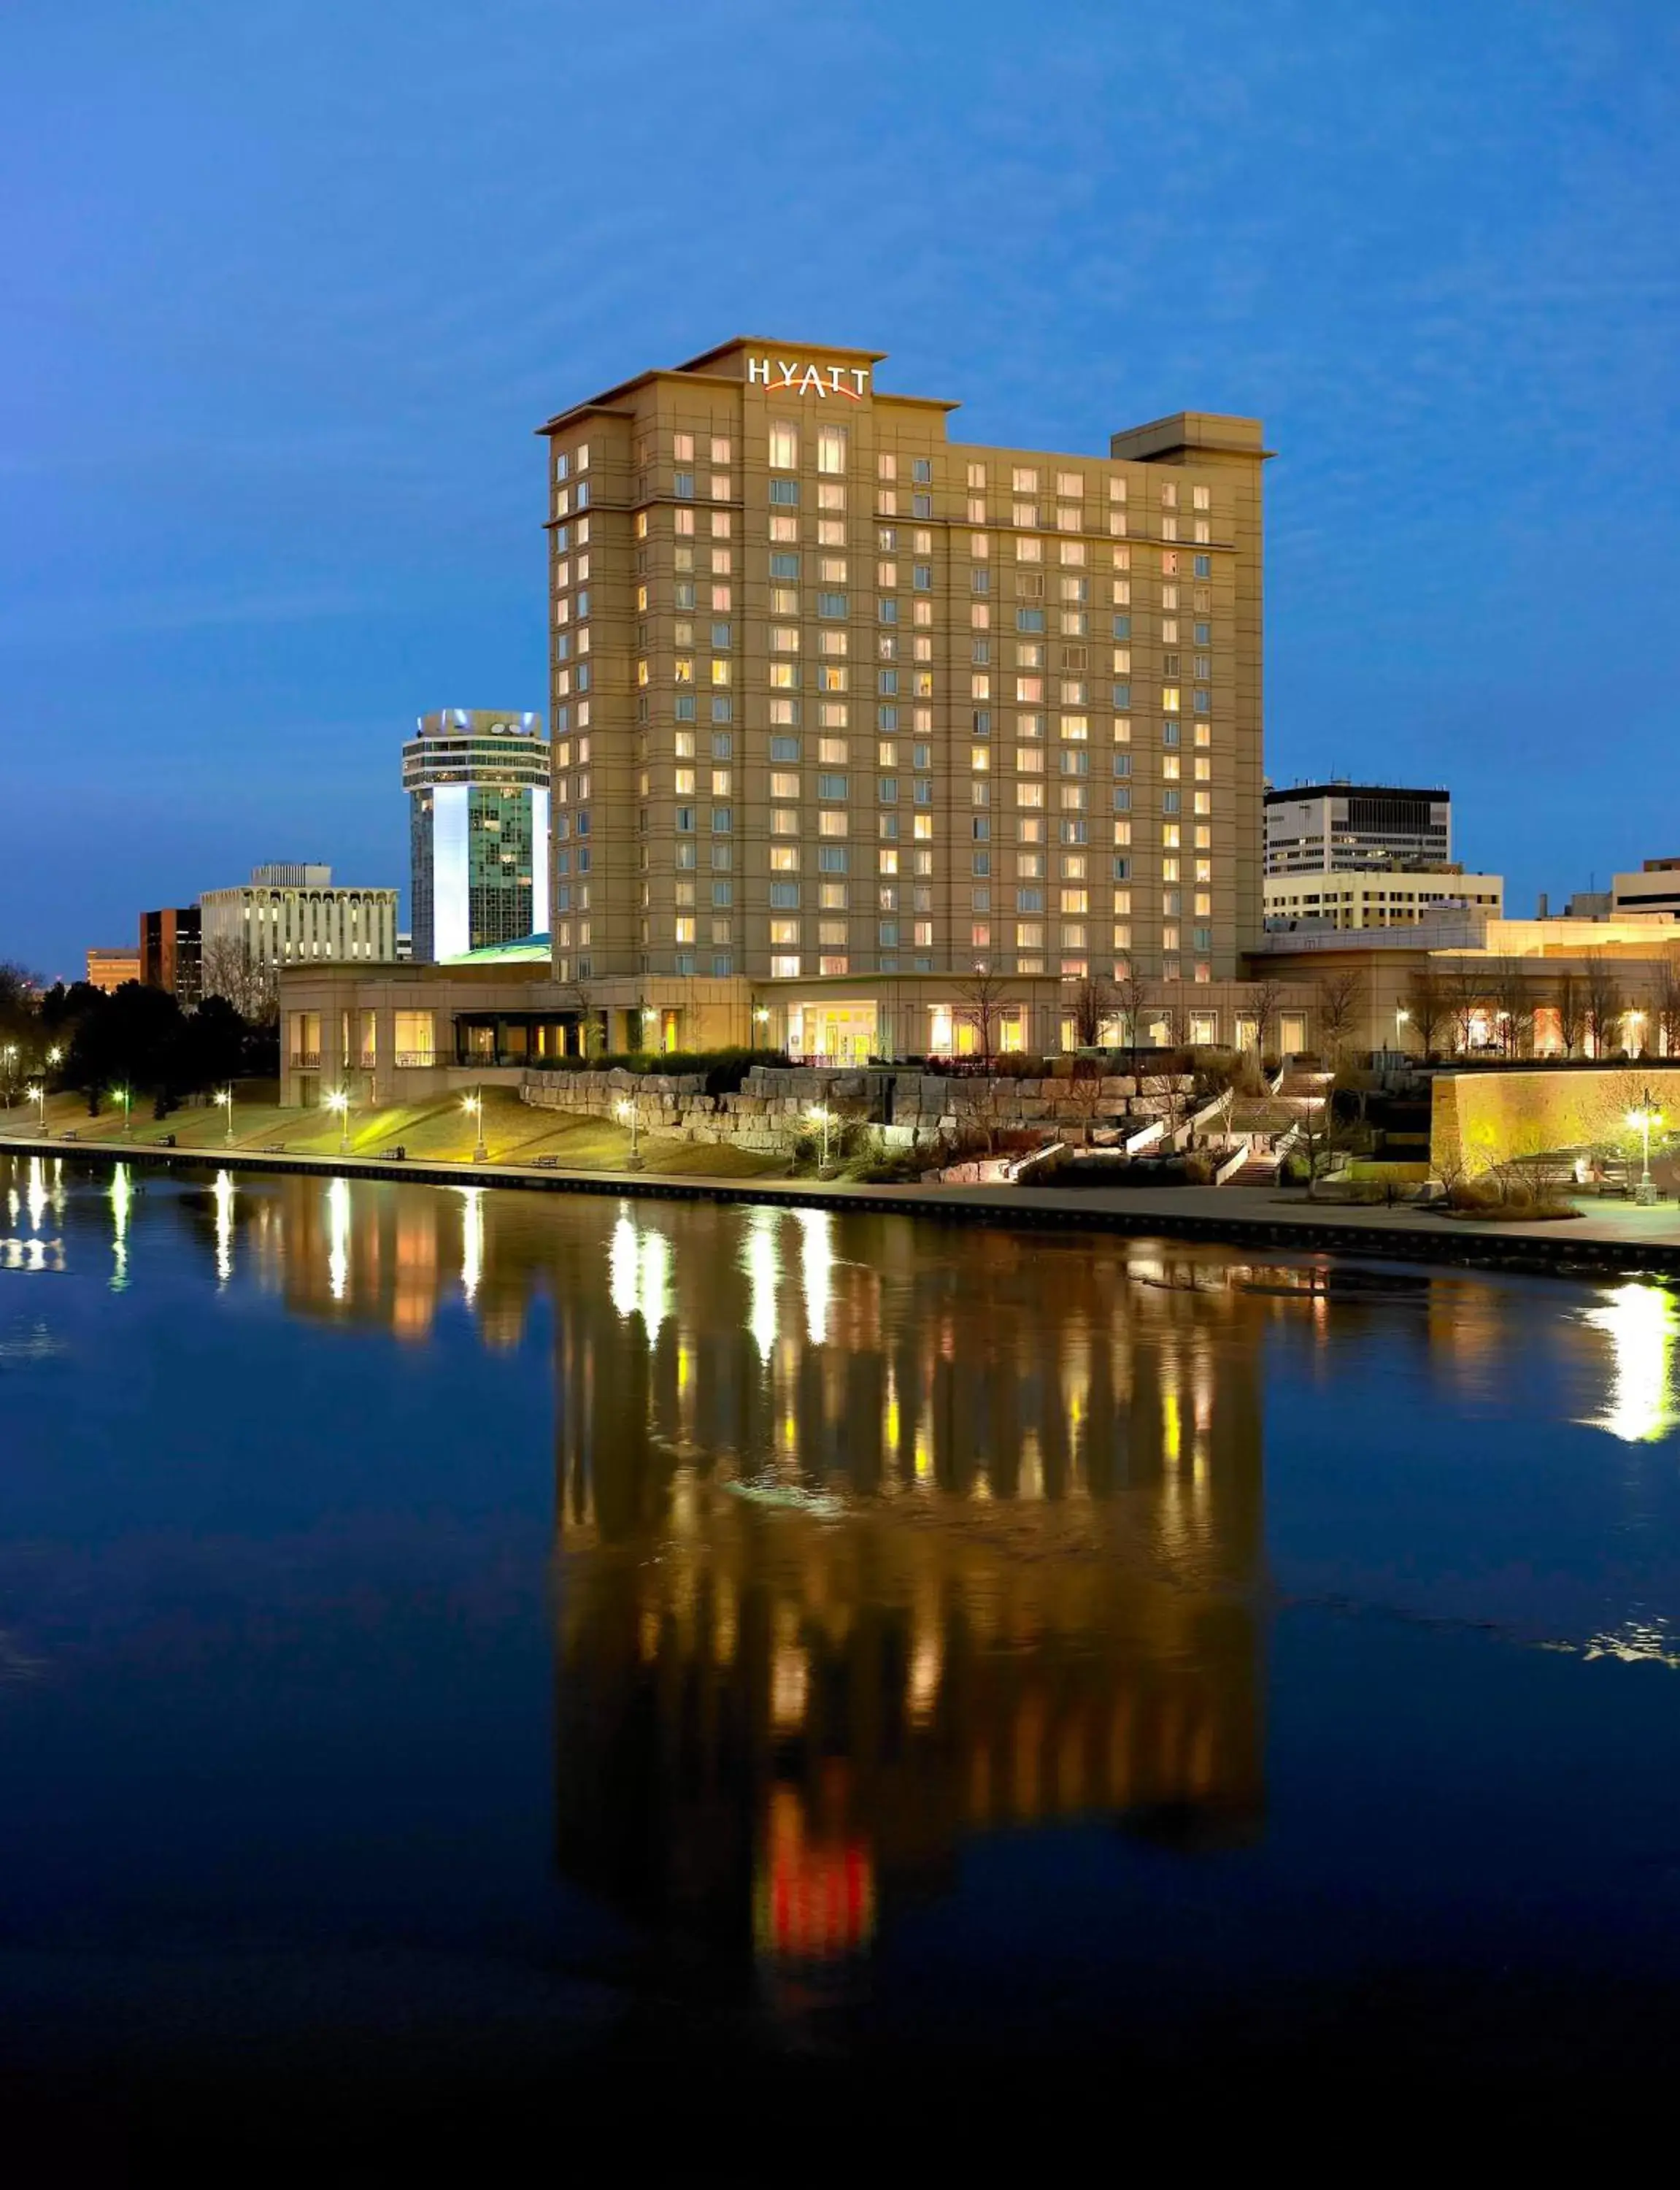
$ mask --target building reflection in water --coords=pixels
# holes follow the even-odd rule
[[[760,1209],[738,1213],[622,1204],[595,1267],[574,1229],[557,1271],[557,1851],[562,1869],[649,1926],[803,1970],[857,1956],[894,1906],[944,1886],[969,1835],[1058,1819],[1106,1818],[1183,1847],[1250,1835],[1262,1817],[1260,1333],[1275,1305],[1244,1295],[1233,1268],[1101,1244],[919,1229],[900,1221]]]
[[[974,1835],[1083,1818],[1189,1849],[1251,1836],[1263,1819],[1262,1385],[1264,1367],[1326,1382],[1364,1336],[1460,1402],[1493,1404],[1530,1359],[1535,1299],[1476,1279],[1247,1265],[1223,1251],[919,1224],[880,1215],[401,1187],[295,1177],[255,1182],[219,1172],[189,1200],[219,1281],[280,1293],[290,1308],[424,1341],[443,1315],[467,1313],[488,1347],[520,1347],[539,1295],[550,1302],[556,1352],[556,1846],[560,1869],[662,1937],[700,1938],[771,1971],[852,1966],[896,1909],[943,1887]],[[1677,1308],[1666,1290],[1626,1282],[1546,1308],[1571,1417],[1634,1445],[1676,1426]],[[63,1268],[65,1167],[37,1160],[6,1169],[4,1267]],[[136,1185],[122,1164],[91,1187],[108,1229],[112,1285],[128,1282]],[[1629,1622],[1594,1642],[1619,1654],[1672,1655],[1672,1639]]]

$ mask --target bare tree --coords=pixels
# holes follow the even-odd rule
[[[1135,1073],[1141,1015],[1145,1007],[1147,993],[1145,984],[1134,973],[1129,973],[1113,984],[1112,996],[1114,1011],[1124,1024],[1132,1068]]]
[[[1097,1122],[1105,1114],[1105,1065],[1101,1059],[1082,1058],[1074,1060],[1073,1075],[1067,1089],[1083,1124],[1083,1138],[1088,1146],[1093,1143]]]
[[[272,1024],[278,1015],[278,984],[273,965],[257,962],[240,939],[218,935],[204,943],[201,952],[201,994],[223,997],[250,1024]]]
[[[1315,1016],[1332,1069],[1338,1068],[1364,1013],[1367,990],[1363,973],[1351,969],[1321,976],[1315,985]]]
[[[1164,1030],[1167,1048],[1177,1052],[1188,1047],[1188,1014],[1182,983],[1163,985],[1156,1009],[1157,1022]]]
[[[1478,962],[1468,956],[1454,957],[1445,979],[1445,990],[1457,1050],[1464,1053],[1471,1048],[1474,1016],[1485,1001],[1485,973]]]
[[[1533,1013],[1525,971],[1521,961],[1509,956],[1495,960],[1491,969],[1491,992],[1498,1015],[1500,1043],[1507,1058],[1528,1054],[1532,1049]]]
[[[1402,998],[1402,1008],[1413,1028],[1424,1060],[1434,1055],[1439,1046],[1439,1036],[1451,1018],[1449,1001],[1440,978],[1431,962],[1426,958],[1411,975]]]
[[[1338,1137],[1332,1081],[1326,1081],[1318,1094],[1304,1098],[1294,1130],[1307,1166],[1307,1190],[1309,1199],[1315,1199],[1317,1182]]]
[[[1566,970],[1559,974],[1553,996],[1559,1036],[1566,1058],[1573,1058],[1583,1038],[1585,1025],[1586,998],[1584,984],[1575,973]]]
[[[1663,1055],[1672,1058],[1680,1050],[1680,960],[1672,950],[1666,952],[1660,964],[1654,1001],[1658,1030]]]
[[[1112,985],[1100,975],[1087,974],[1078,979],[1072,990],[1072,1003],[1077,1041],[1080,1047],[1095,1047],[1100,1044],[1103,1022],[1111,1015],[1113,1007]]]
[[[1005,984],[1002,979],[983,966],[977,966],[970,978],[958,985],[959,1017],[975,1028],[982,1061],[988,1068],[995,1049],[994,1037],[1004,1008]]]
[[[601,1016],[594,1007],[591,990],[588,983],[574,979],[563,986],[563,1009],[574,1012],[578,1019],[580,1054],[586,1059],[601,1054],[606,1047],[605,1032],[601,1024]]]
[[[1584,973],[1586,1029],[1595,1058],[1602,1058],[1615,1039],[1626,1005],[1613,966],[1599,950],[1585,953]]]

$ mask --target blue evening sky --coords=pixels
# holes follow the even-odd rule
[[[140,907],[187,900],[265,859],[325,858],[355,882],[406,882],[399,746],[416,712],[438,704],[545,706],[542,417],[626,374],[746,332],[883,349],[882,386],[962,400],[953,428],[976,440],[1098,451],[1112,430],[1184,406],[1259,414],[1280,456],[1270,469],[1268,769],[1281,782],[1324,771],[1452,786],[1462,857],[1507,873],[1516,911],[1680,844],[1675,799],[1680,526],[1676,504],[1680,14],[1669,0],[1224,0],[1146,9],[1129,0],[651,0],[620,9],[559,0],[10,0],[0,19],[0,956],[73,973],[86,945],[131,939]]]

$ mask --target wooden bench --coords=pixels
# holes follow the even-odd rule
[[[534,1159],[535,1167],[556,1168],[559,1166],[560,1160],[557,1155],[551,1154],[539,1155]]]
[[[286,1145],[283,1141],[277,1141],[274,1143],[263,1144],[263,1153],[284,1153]]]

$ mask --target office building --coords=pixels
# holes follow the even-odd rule
[[[540,713],[448,708],[418,718],[416,735],[403,747],[403,784],[410,801],[413,956],[417,962],[450,962],[474,950],[504,945],[546,928],[548,922],[550,756]]]
[[[1268,931],[1309,926],[1352,931],[1406,925],[1461,915],[1471,919],[1502,918],[1503,912],[1503,880],[1498,876],[1467,874],[1455,869],[1439,872],[1409,872],[1396,869],[1374,868],[1325,873],[1311,871],[1265,877],[1263,888]]]
[[[1313,872],[1334,873],[1384,867],[1424,873],[1447,865],[1452,860],[1451,797],[1445,789],[1409,789],[1332,782],[1265,790],[1264,808],[1265,871],[1268,876]]]
[[[88,948],[86,961],[86,980],[88,985],[110,993],[127,983],[140,980],[141,963],[139,950],[123,947],[105,948]]]
[[[1610,911],[1615,916],[1654,911],[1672,918],[1680,918],[1680,858],[1646,859],[1638,872],[1617,873],[1613,876]]]
[[[201,943],[206,987],[218,993],[229,977],[228,959],[236,952],[239,965],[262,973],[294,965],[334,963],[371,965],[395,962],[397,890],[333,885],[331,867],[319,864],[256,867],[248,885],[204,892],[201,897]]]
[[[201,992],[201,912],[196,905],[143,912],[139,922],[139,978],[144,984],[171,993],[185,1010],[195,1007]]]

